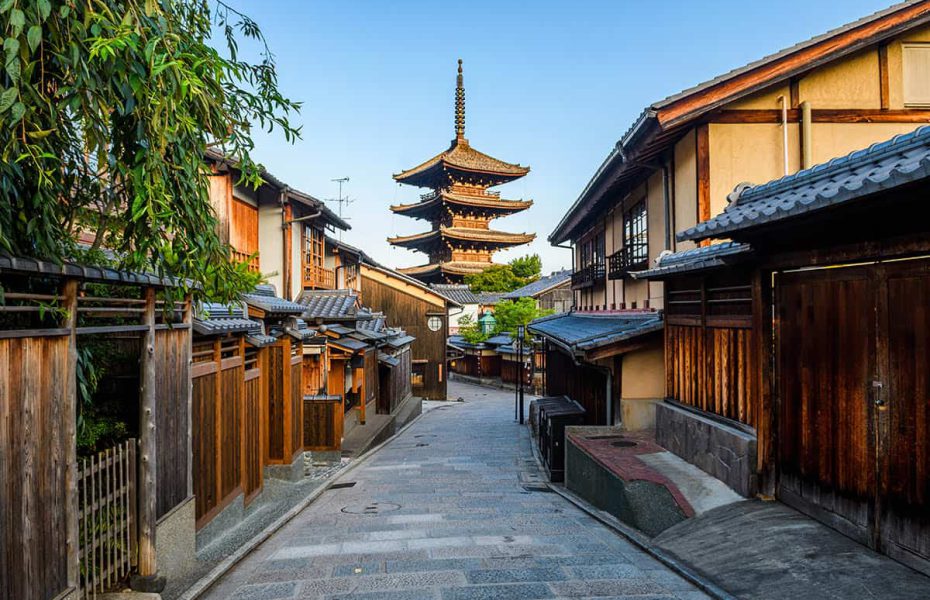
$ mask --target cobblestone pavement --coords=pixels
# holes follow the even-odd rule
[[[257,600],[287,598],[407,600],[461,600],[559,598],[616,598],[697,600],[707,597],[681,578],[555,494],[541,491],[530,483],[537,474],[527,430],[513,422],[513,393],[460,384],[450,384],[449,397],[466,399],[434,409],[341,480],[342,487],[328,491],[225,576],[204,597],[211,599]]]

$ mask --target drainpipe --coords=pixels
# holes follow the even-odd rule
[[[783,157],[784,175],[789,175],[788,124],[788,100],[784,95],[778,96],[778,100],[781,104],[782,114],[783,144]]]
[[[801,153],[802,169],[807,169],[813,167],[812,148],[812,114],[810,103],[805,101],[800,104],[801,114]]]
[[[287,229],[289,225],[287,215],[287,195],[290,187],[286,186],[281,190],[279,197],[279,204],[281,208],[282,232],[282,289],[282,297],[286,298],[290,298],[290,259],[287,242]]]
[[[573,246],[569,245],[552,244],[552,246],[558,248],[569,249],[571,253],[571,271],[573,275],[575,271],[575,254]],[[572,290],[572,305],[570,309],[570,313],[576,309],[575,296],[575,292],[576,291]]]

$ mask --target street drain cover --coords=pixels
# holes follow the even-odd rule
[[[418,434],[420,435],[415,435],[414,438],[433,438],[438,437],[434,434]]]
[[[538,492],[539,493],[554,493],[547,485],[543,484],[538,484],[536,485],[524,485],[522,486],[526,493]]]
[[[348,514],[371,515],[377,515],[382,513],[396,511],[402,507],[398,504],[386,502],[371,502],[369,503],[359,503],[347,505],[341,509],[341,512]]]
[[[611,442],[611,446],[616,447],[634,447],[638,444],[632,441],[626,440],[619,441]]]
[[[417,447],[425,447],[430,445],[427,443],[418,443],[414,446]]]
[[[342,489],[350,488],[355,486],[357,482],[346,482],[342,483],[337,483],[329,487],[331,490]]]

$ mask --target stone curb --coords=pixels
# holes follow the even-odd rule
[[[357,458],[349,465],[310,493],[305,499],[293,507],[239,548],[179,596],[177,600],[194,600],[210,589],[218,580],[255,549],[263,543],[346,475],[352,472],[374,454],[420,420],[424,416],[436,409],[434,408],[420,414],[394,433],[391,437],[365,452]],[[450,406],[458,403],[450,402]]]

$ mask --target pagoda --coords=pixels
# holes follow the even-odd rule
[[[394,213],[428,221],[433,225],[429,231],[413,235],[387,238],[392,245],[420,251],[428,255],[429,263],[420,266],[398,269],[403,273],[427,283],[461,283],[465,275],[479,272],[492,265],[492,256],[498,250],[531,242],[536,236],[530,233],[512,233],[490,229],[492,219],[517,213],[531,207],[532,200],[503,200],[498,193],[488,189],[526,176],[530,169],[521,165],[504,162],[473,149],[465,137],[465,96],[463,83],[462,60],[459,60],[455,101],[455,138],[448,149],[417,166],[392,176],[398,183],[432,189],[417,202],[390,207]]]

